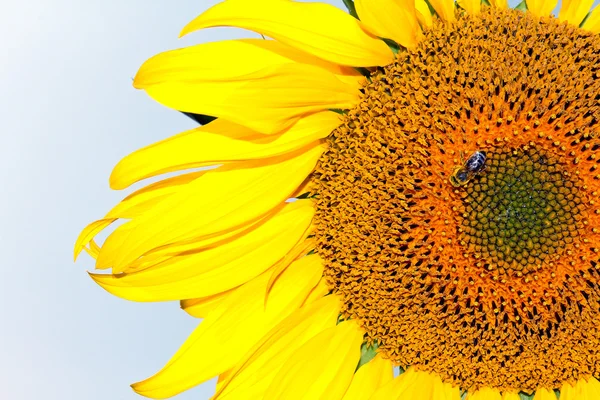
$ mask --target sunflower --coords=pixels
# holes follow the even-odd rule
[[[182,309],[203,322],[159,373],[132,386],[136,392],[149,398],[168,398],[217,376],[215,399],[503,399],[600,399],[600,149],[600,7],[589,12],[592,0],[564,0],[557,18],[550,15],[557,0],[528,0],[511,10],[505,0],[367,0],[345,1],[349,13],[327,4],[277,0],[227,0],[209,9],[186,26],[181,34],[218,26],[232,26],[258,32],[267,38],[219,41],[166,52],[150,58],[138,72],[133,84],[163,105],[211,122],[134,152],[116,165],[109,182],[115,190],[145,179],[179,171],[132,193],[101,219],[85,227],[75,246],[76,255],[84,249],[96,259],[96,269],[112,271],[90,275],[106,291],[125,299],[144,302],[180,300]],[[117,220],[123,221],[99,247],[93,237]]]

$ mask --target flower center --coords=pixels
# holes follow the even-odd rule
[[[481,259],[486,270],[493,271],[496,278],[504,274],[521,276],[548,266],[574,244],[584,231],[583,214],[585,210],[580,197],[581,183],[573,178],[557,159],[546,152],[535,147],[528,147],[511,150],[503,149],[487,154],[485,169],[471,184],[466,186],[463,195],[464,207],[461,239],[460,244],[468,247],[477,259]]]
[[[343,317],[356,319],[366,331],[368,341],[377,343],[381,352],[400,366],[411,366],[441,375],[443,379],[470,391],[482,387],[529,391],[539,387],[558,388],[563,382],[600,374],[600,210],[598,206],[600,145],[598,130],[600,118],[600,38],[550,18],[542,19],[514,10],[501,11],[486,7],[478,16],[461,15],[453,25],[439,23],[426,33],[416,49],[399,53],[397,62],[373,72],[364,88],[361,103],[346,115],[344,124],[329,136],[329,146],[314,174],[316,198],[315,232],[316,250],[325,262],[325,275],[330,289],[343,299]]]

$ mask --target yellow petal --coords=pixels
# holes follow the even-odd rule
[[[162,246],[186,240],[192,240],[238,228],[257,219],[276,207],[288,198],[312,171],[323,150],[322,146],[317,146],[287,159],[275,159],[264,162],[248,162],[231,169],[225,167],[210,171],[182,188],[142,216],[119,227],[107,238],[96,264],[99,269],[112,267],[114,274],[125,270],[129,264],[150,251]]]
[[[271,292],[272,301],[265,308],[261,294],[265,290],[269,275],[265,274],[252,280],[231,293],[210,313],[162,370],[154,376],[132,386],[137,393],[150,398],[165,398],[170,397],[199,384],[229,369],[267,332],[293,312],[299,308],[309,292],[322,276],[322,265],[316,256],[309,256],[297,261],[290,266],[275,284]]]
[[[568,383],[564,383],[560,390],[560,400],[595,400],[600,399],[600,383],[593,377],[580,378],[574,385]]]
[[[527,7],[528,11],[539,17],[545,17],[550,16],[557,4],[558,0],[526,0]]]
[[[377,36],[390,39],[405,47],[410,48],[415,46],[421,33],[417,18],[414,0],[356,0],[355,4],[358,15],[368,31]]]
[[[430,9],[425,0],[416,0],[415,3],[416,11],[416,15],[419,22],[422,26],[429,28],[433,27],[433,20]]]
[[[324,331],[297,348],[280,370],[267,391],[264,399],[290,399],[339,399],[345,392],[350,384],[355,369],[360,357],[360,349],[364,333],[355,321],[346,321]]]
[[[242,400],[253,400],[263,398],[266,391],[283,365],[298,348],[311,339],[328,328],[335,326],[340,309],[340,305],[337,296],[332,295],[320,299],[303,307],[281,322],[260,340],[243,358],[234,368],[227,378],[218,389],[213,399]]]
[[[187,25],[182,31],[182,35],[204,28],[220,26],[232,26],[252,30],[270,37],[288,45],[333,63],[350,66],[363,67],[387,65],[393,61],[393,55],[390,49],[381,41],[367,34],[363,29],[359,21],[334,6],[321,3],[303,3],[292,1],[280,1],[250,2],[246,0],[227,0],[212,7]]]
[[[439,16],[442,20],[447,22],[451,22],[455,20],[455,7],[454,0],[430,0],[430,3]]]
[[[326,296],[329,292],[329,288],[327,284],[325,279],[323,278],[308,295],[307,298],[304,303],[305,305],[308,304],[312,303]]]
[[[207,314],[221,304],[226,297],[233,292],[236,288],[210,296],[200,298],[181,300],[180,303],[181,308],[192,317],[201,318],[205,318]]]
[[[76,260],[78,256],[93,239],[96,235],[107,227],[115,221],[116,221],[116,218],[105,218],[93,222],[87,225],[82,231],[76,241],[74,249],[74,259]]]
[[[496,389],[488,388],[482,388],[472,393],[468,393],[466,399],[467,400],[502,400],[500,392]]]
[[[167,81],[184,81],[188,82],[207,81],[222,81],[243,80],[245,76],[250,75],[263,69],[283,64],[294,63],[302,63],[314,65],[337,74],[355,74],[352,69],[339,66],[297,50],[282,43],[273,40],[253,39],[241,39],[205,43],[180,49],[173,50],[160,53],[147,60],[140,68],[134,79],[134,86],[138,88],[145,88],[149,86]]]
[[[303,238],[310,224],[314,211],[311,201],[298,201],[289,204],[280,212],[252,231],[223,245],[196,253],[172,258],[157,266],[129,274],[115,275],[92,274],[92,278],[107,291],[119,297],[135,301],[167,301],[211,296],[232,289],[261,274],[280,259]]]
[[[536,389],[535,394],[533,398],[533,400],[557,400],[556,396],[553,390],[548,389],[544,388],[540,388]]]
[[[167,81],[145,87],[146,92],[154,99],[165,106],[181,111],[209,115],[222,118],[265,134],[278,133],[290,127],[304,115],[331,109],[351,109],[359,100],[362,77],[347,77],[343,81],[334,74],[321,68],[306,64],[284,64],[263,69],[253,74],[245,76],[243,80],[235,80],[223,82],[213,81]]]
[[[290,265],[291,261],[295,260],[299,258],[307,255],[310,250],[314,249],[315,243],[313,239],[303,239],[283,258],[273,266],[266,289],[265,298],[265,303],[268,299],[268,295],[273,285],[279,277],[286,269]],[[306,231],[307,235],[311,232],[310,231]]]
[[[593,33],[600,33],[600,6],[599,8],[598,6],[593,9],[588,17],[585,21],[582,27],[585,30],[589,31]]]
[[[561,21],[566,21],[576,26],[579,26],[589,11],[595,0],[563,0],[559,13],[558,18]]]
[[[218,119],[206,125],[174,136],[134,152],[120,161],[111,174],[111,187],[119,189],[146,178],[161,174],[180,170],[230,162],[274,157],[298,150],[329,135],[341,122],[338,114],[326,111],[303,117],[287,130],[277,135],[265,136],[240,125],[222,119]]]
[[[506,0],[490,0],[491,5],[497,8],[502,9],[507,9],[508,7],[508,1]]]
[[[466,10],[468,14],[472,15],[476,15],[480,13],[481,7],[481,0],[459,0],[458,3],[460,6]]]
[[[518,393],[514,392],[503,392],[502,395],[501,400],[520,400],[520,397]],[[553,400],[555,400],[554,398]]]
[[[343,397],[342,400],[362,400],[369,399],[374,392],[382,386],[393,380],[393,367],[391,362],[377,354],[373,359],[359,368],[355,373],[351,383]]]
[[[402,374],[391,382],[383,386],[375,392],[371,400],[389,400],[420,399],[461,400],[460,391],[458,387],[453,387],[448,383],[443,383],[441,379],[438,375],[416,370],[414,367],[410,367]]]
[[[80,233],[75,245],[75,259],[87,244],[91,242],[95,236],[113,222],[120,218],[124,218],[128,219],[138,217],[158,203],[172,194],[182,186],[201,176],[205,172],[198,172],[178,176],[154,183],[131,194],[124,199],[116,206],[102,219],[91,223]]]
[[[418,373],[414,368],[409,368],[408,370],[390,382],[381,386],[372,396],[369,400],[397,400],[409,398],[405,396],[407,390],[417,385],[422,383],[422,374]]]

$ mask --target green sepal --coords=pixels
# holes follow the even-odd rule
[[[528,9],[527,5],[525,0],[522,0],[518,5],[513,8],[516,10],[523,11],[527,11]]]
[[[181,112],[185,115],[201,125],[205,125],[211,122],[216,119],[218,119],[215,117],[206,115],[190,113],[186,112]]]
[[[532,400],[534,396],[534,393],[530,394],[530,395],[523,392],[520,392],[519,394],[520,400]]]
[[[491,2],[490,4],[489,0],[482,0],[482,4],[486,5],[487,6],[491,6]]]
[[[591,10],[590,12],[588,12],[582,21],[579,25],[580,28],[582,28],[587,20],[591,14]]]
[[[341,115],[345,115],[347,114],[347,110],[339,109],[329,109],[329,111],[331,111]]]
[[[361,347],[361,354],[360,359],[356,368],[356,370],[357,370],[365,364],[372,360],[377,354],[378,344],[375,342],[372,346],[368,347],[366,343],[363,343]]]
[[[349,14],[358,19],[359,19],[358,14],[357,14],[354,2],[354,0],[343,0],[344,5],[345,5],[348,10]]]
[[[388,45],[388,46],[392,51],[394,55],[398,54],[398,53],[400,50],[400,45],[399,45],[394,41],[390,39],[382,38],[381,39],[382,41]]]

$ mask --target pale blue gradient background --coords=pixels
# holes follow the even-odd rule
[[[15,0],[4,0],[0,9],[0,111],[0,180],[2,184],[0,215],[0,247],[2,275],[0,279],[0,398],[14,400],[115,400],[142,399],[129,389],[128,384],[152,375],[167,361],[198,323],[179,309],[177,303],[139,304],[120,300],[107,294],[90,280],[85,271],[94,265],[85,253],[76,265],[72,263],[72,247],[77,234],[90,221],[100,217],[125,194],[109,191],[107,181],[112,167],[121,157],[138,148],[194,126],[193,122],[182,115],[162,107],[131,87],[131,79],[144,59],[160,51],[206,41],[255,35],[229,29],[211,29],[177,40],[178,31],[191,19],[216,2],[199,0],[159,1],[138,0],[72,1],[64,0],[19,2]],[[177,397],[181,399],[207,399],[213,391],[213,381]],[[342,6],[341,0],[330,2]]]

